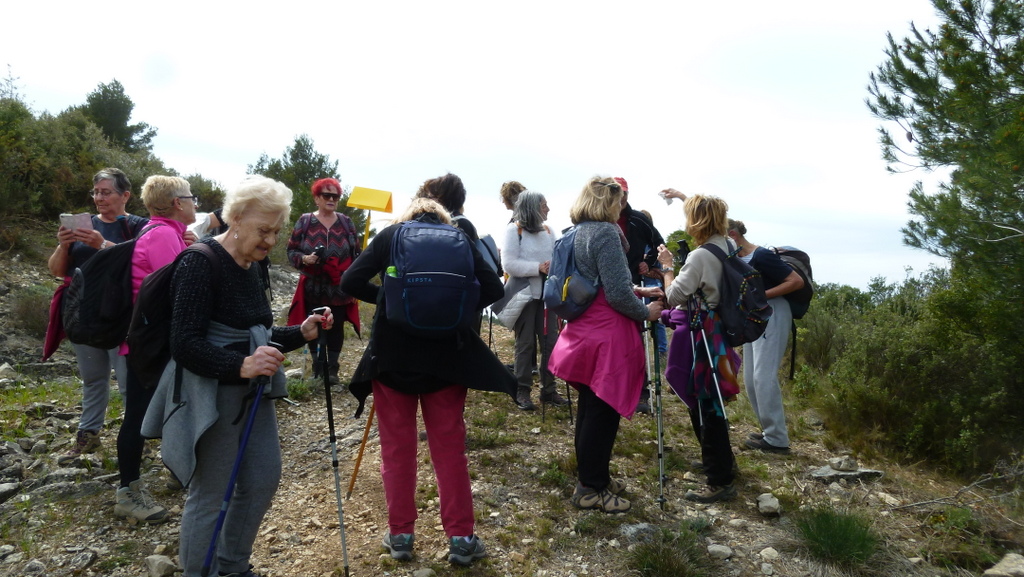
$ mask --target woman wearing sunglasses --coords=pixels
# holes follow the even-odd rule
[[[340,285],[341,275],[360,252],[360,246],[354,226],[350,218],[337,210],[341,202],[341,185],[335,178],[324,178],[313,183],[311,190],[318,210],[303,215],[297,220],[287,247],[288,260],[301,274],[288,318],[305,319],[314,308],[328,306],[337,313],[337,318],[351,321],[358,331],[358,311],[355,299],[342,291]],[[344,339],[344,322],[337,322],[327,333],[328,361],[328,375],[332,386],[338,384],[339,359]],[[318,360],[318,341],[308,343],[313,362],[313,379],[321,378]]]

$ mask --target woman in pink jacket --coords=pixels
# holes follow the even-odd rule
[[[149,223],[141,232],[135,245],[133,256],[133,301],[146,276],[174,260],[195,239],[194,234],[186,230],[187,225],[195,221],[198,198],[191,194],[189,183],[181,177],[154,175],[147,179],[142,190],[142,201],[151,215]],[[168,511],[155,502],[140,478],[144,441],[141,435],[141,425],[155,388],[155,383],[142,383],[130,368],[127,372],[124,417],[117,439],[117,451],[120,475],[120,486],[117,491],[114,512],[117,517],[133,518],[142,523],[159,523],[168,520]],[[121,348],[121,355],[130,354],[125,343]]]

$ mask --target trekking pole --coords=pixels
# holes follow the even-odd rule
[[[329,375],[329,364],[327,348],[327,334],[321,326],[319,330],[319,359],[321,363],[321,372],[323,377],[330,439],[333,471],[341,540],[344,573],[345,577],[349,577],[349,567],[341,492],[339,465],[337,453],[337,445],[333,412],[332,398]]]
[[[657,500],[662,510],[664,510],[666,501],[664,488],[666,479],[665,473],[664,444],[664,435],[662,405],[662,395],[660,373],[660,355],[657,350],[657,340],[654,336],[654,323],[659,321],[652,321],[650,324],[652,346],[654,355],[654,373],[655,383],[654,387],[656,408],[657,442],[659,469],[659,496]]]
[[[357,475],[359,469],[374,417],[375,405],[371,403],[361,443],[357,455],[347,492],[346,499],[350,498],[353,491]]]
[[[263,375],[256,377],[256,390],[236,456],[232,469],[211,540],[201,571],[202,577],[208,577],[217,545],[218,538],[224,524],[228,507],[235,487],[240,466],[254,423],[256,413],[266,385],[269,381],[270,377]]]

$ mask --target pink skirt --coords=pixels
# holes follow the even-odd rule
[[[614,310],[607,301],[601,288],[595,300],[583,315],[568,323],[560,334],[550,357],[549,370],[557,377],[570,383],[579,383],[590,387],[597,397],[606,402],[621,415],[629,420],[635,411],[643,384],[644,377],[645,355],[637,321],[629,318]]]

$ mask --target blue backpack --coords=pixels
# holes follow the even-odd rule
[[[462,329],[472,329],[479,310],[480,284],[476,278],[474,256],[470,239],[464,232],[450,225],[435,223],[425,219],[405,222],[396,231],[391,244],[391,263],[383,280],[385,305],[388,321],[413,335],[436,339],[452,337]]]
[[[576,319],[584,313],[596,297],[600,284],[600,279],[592,280],[585,277],[577,270],[574,252],[574,241],[577,228],[575,226],[567,230],[560,238],[555,241],[547,278],[544,283],[543,298],[545,306],[563,319],[570,321]]]

